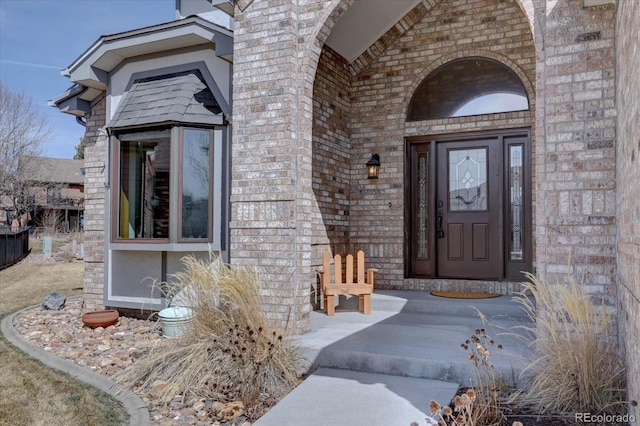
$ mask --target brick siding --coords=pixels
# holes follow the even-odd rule
[[[512,68],[528,88],[531,107],[535,108],[535,95],[532,83],[535,79],[535,51],[527,19],[515,3],[490,0],[437,2],[416,21],[391,45],[374,59],[368,59],[369,65],[355,76],[352,85],[352,106],[351,141],[352,169],[350,218],[352,246],[361,247],[379,270],[378,281],[381,287],[407,289],[459,288],[463,286],[488,289],[488,283],[458,281],[405,279],[404,217],[405,137],[486,130],[504,127],[531,127],[533,120],[531,114],[521,112],[474,117],[406,122],[408,107],[414,93],[429,74],[448,62],[456,59],[474,56],[489,57]],[[363,166],[372,152],[380,153],[382,164],[379,181],[368,181]]]
[[[640,31],[637,26],[640,21],[640,2],[632,1],[619,1],[617,13],[616,44],[617,72],[618,78],[616,96],[618,108],[618,119],[616,152],[618,173],[617,180],[617,201],[618,235],[617,247],[618,265],[619,340],[621,351],[625,357],[628,370],[628,399],[640,402],[640,203],[640,113],[640,79],[637,74],[640,67]],[[637,405],[629,407],[631,415],[640,420],[640,410]]]
[[[104,277],[105,207],[105,177],[108,172],[105,168],[107,156],[107,136],[104,127],[106,123],[106,97],[92,107],[92,114],[87,121],[85,136],[87,143],[85,151],[85,185],[84,240],[85,253],[84,258],[85,269],[84,282],[84,310],[89,311],[104,309]]]
[[[329,247],[337,251],[363,249],[376,268],[381,286],[422,290],[476,286],[508,294],[514,290],[513,284],[436,280],[408,280],[404,278],[404,138],[413,136],[526,127],[532,128],[534,266],[538,273],[564,282],[570,274],[583,280],[596,302],[602,299],[618,314],[619,342],[629,366],[629,378],[639,377],[640,303],[640,241],[638,112],[638,28],[640,6],[635,2],[618,1],[618,26],[615,34],[616,7],[612,5],[584,8],[582,0],[425,0],[350,65],[323,44],[334,25],[355,0],[243,0],[236,11],[234,38],[234,90],[230,242],[231,263],[257,265],[265,278],[268,316],[299,331],[308,331],[311,291],[322,250]],[[517,73],[527,89],[532,111],[406,123],[405,115],[413,92],[430,72],[452,59],[481,55],[503,63]],[[105,99],[95,105],[87,125],[85,225],[85,310],[103,308],[106,150]],[[380,180],[368,181],[364,165],[374,151],[382,156]],[[638,400],[638,383],[630,379],[630,398]]]
[[[272,0],[248,3],[235,17],[234,112],[234,134],[232,184],[231,262],[260,264],[283,297],[270,309],[274,319],[299,321],[298,328],[308,328],[308,289],[314,281],[313,266],[319,264],[320,253],[326,246],[362,248],[380,271],[378,280],[383,287],[426,289],[431,286],[461,286],[461,282],[404,280],[404,137],[412,136],[531,126],[534,191],[534,261],[538,272],[565,281],[570,274],[583,278],[590,292],[614,307],[616,267],[615,248],[615,72],[613,60],[615,8],[608,6],[585,9],[581,0],[560,0],[549,6],[543,0],[454,0],[445,2],[425,0],[350,65],[323,45],[333,26],[354,0]],[[532,112],[405,123],[406,109],[413,93],[430,71],[452,59],[480,55],[502,62],[516,72],[527,88]],[[251,209],[260,217],[280,208],[292,213],[289,221],[250,221],[237,214]],[[367,181],[364,165],[374,151],[383,159],[379,181]],[[509,285],[487,283],[506,292],[514,291]],[[288,251],[276,254],[273,247],[285,247]]]
[[[615,136],[616,127],[614,49],[615,8],[611,5],[585,9],[581,0],[562,0],[547,10],[544,34],[545,46],[545,97],[544,106],[545,142],[536,159],[540,173],[539,202],[545,207],[540,209],[536,219],[538,231],[538,271],[552,281],[565,281],[569,275],[584,283],[595,298],[602,299],[610,306],[615,307],[615,286],[616,268],[615,245],[616,226],[615,205]]]

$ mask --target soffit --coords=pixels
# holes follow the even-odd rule
[[[337,52],[351,63],[364,52],[417,5],[422,0],[358,0],[348,9],[335,25],[325,44]]]

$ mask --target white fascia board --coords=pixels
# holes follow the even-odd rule
[[[232,37],[232,32],[195,16],[183,20],[108,36],[101,37],[71,65],[62,71],[62,75],[67,75],[72,81],[94,88],[106,90],[107,74],[119,64],[126,59],[137,56],[193,46],[200,44],[215,42],[216,33]]]

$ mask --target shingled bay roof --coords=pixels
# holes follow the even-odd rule
[[[170,122],[215,125],[223,124],[224,119],[221,108],[198,70],[193,70],[154,77],[140,79],[135,81],[120,103],[108,127],[113,128],[121,128],[144,125]]]

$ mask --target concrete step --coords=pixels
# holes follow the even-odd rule
[[[489,346],[492,364],[507,380],[516,380],[519,373],[527,363],[524,356],[527,352],[525,343],[513,335],[519,325],[531,325],[519,307],[506,297],[491,299],[470,300],[437,298],[423,292],[374,292],[371,315],[363,315],[357,312],[357,300],[354,308],[342,302],[335,316],[329,317],[318,311],[312,312],[312,331],[302,336],[302,342],[312,366],[462,383],[469,384],[474,371],[467,352],[460,346],[480,328],[485,328],[495,343]],[[489,319],[485,324],[477,313],[477,309]],[[499,343],[505,349],[497,349]]]

